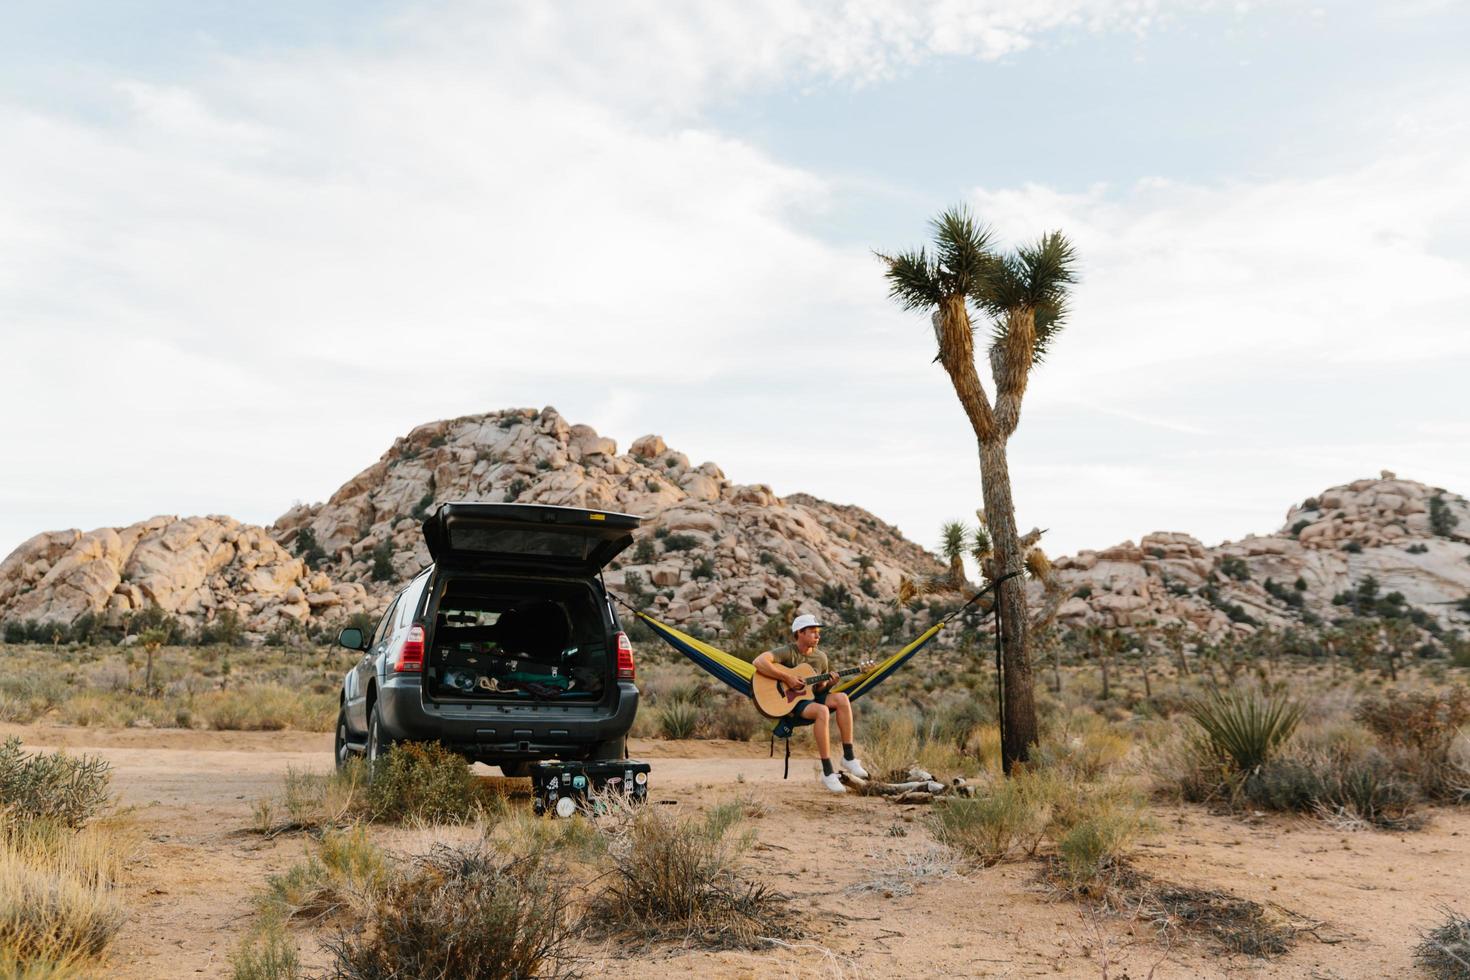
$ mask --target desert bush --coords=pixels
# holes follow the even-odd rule
[[[110,765],[101,759],[86,756],[74,757],[61,753],[36,753],[28,756],[23,753],[21,739],[12,736],[0,744],[0,814],[6,823],[46,821],[69,827],[79,827],[97,815],[109,803]]]
[[[232,980],[302,980],[306,975],[294,944],[280,924],[259,930],[245,939],[230,956]]]
[[[1058,859],[1055,867],[1064,883],[1075,892],[1091,888],[1100,877],[1117,868],[1130,847],[1147,826],[1143,801],[1129,788],[1121,784],[1096,787],[1063,784],[1062,790],[1057,794],[1047,832],[1056,842]]]
[[[280,874],[270,876],[255,904],[267,930],[274,923],[285,923],[298,918],[321,919],[337,911],[346,909],[367,910],[391,880],[391,869],[383,852],[370,841],[359,825],[348,830],[329,831],[324,834],[318,851]]]
[[[311,773],[288,768],[280,795],[258,799],[253,806],[253,825],[256,832],[269,836],[297,830],[312,831],[341,827],[368,815],[367,788],[367,765],[362,759],[354,757],[343,770],[325,774]]]
[[[712,710],[707,713],[705,720],[705,727],[710,736],[738,741],[749,741],[762,726],[763,719],[747,697],[732,695],[725,698]]]
[[[1456,912],[1449,908],[1444,908],[1442,921],[1424,932],[1415,952],[1416,962],[1438,980],[1470,980],[1470,918]]]
[[[306,731],[331,731],[339,707],[336,693],[320,693],[274,684],[262,684],[240,687],[202,697],[197,708],[213,729],[220,730],[272,731],[291,729]]]
[[[738,800],[715,808],[703,817],[679,817],[659,808],[647,808],[603,830],[609,835],[608,852],[613,865],[610,885],[590,902],[585,920],[594,933],[621,934],[644,938],[692,938],[714,948],[759,948],[763,937],[780,937],[788,933],[781,897],[763,885],[742,877],[736,869],[737,860],[751,842],[750,834],[738,832],[744,809]]]
[[[453,977],[468,980],[501,980],[513,977],[571,977],[567,886],[556,872],[533,860],[513,860],[478,845],[439,846],[390,881],[373,907],[373,928],[344,932],[326,944],[334,959],[325,976],[339,980],[385,980],[402,977]]]
[[[1019,851],[1032,856],[1041,842],[1051,817],[1058,784],[1055,774],[1044,770],[1035,772],[1019,770],[1011,778],[998,780],[973,798],[944,798],[935,803],[927,819],[936,840],[987,866],[1002,862]]]
[[[1301,717],[1301,707],[1287,698],[1245,690],[1216,694],[1191,702],[1187,710],[1190,717],[1204,730],[1216,752],[1231,762],[1237,771],[1244,773],[1252,771],[1266,762],[1294,731]]]
[[[484,838],[494,848],[512,858],[542,861],[595,860],[606,853],[606,841],[586,816],[580,813],[569,819],[547,819],[534,813],[523,805],[512,805],[503,798],[497,798],[487,809],[482,831]],[[594,794],[591,800],[593,809],[608,810],[609,804],[617,805],[613,800]]]
[[[694,703],[683,699],[669,701],[658,710],[657,717],[660,732],[664,738],[675,740],[691,738],[700,722],[700,708]]]
[[[395,746],[377,764],[367,789],[367,809],[372,819],[389,822],[411,820],[435,823],[456,823],[473,819],[481,810],[482,795],[478,781],[471,773],[464,758],[436,743],[405,742]]]
[[[1413,812],[1417,796],[1414,785],[1381,753],[1371,750],[1358,758],[1340,758],[1322,774],[1323,784],[1317,805],[1328,820],[1368,825],[1389,830],[1412,829],[1421,823]]]
[[[1464,772],[1452,760],[1451,753],[1462,728],[1470,721],[1470,688],[1456,686],[1444,691],[1425,690],[1405,693],[1397,690],[1365,698],[1357,707],[1354,715],[1390,749],[1393,761],[1416,782],[1423,793],[1430,798],[1455,800],[1463,796]]]

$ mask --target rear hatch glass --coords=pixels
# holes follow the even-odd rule
[[[437,603],[425,673],[427,693],[435,700],[539,702],[575,703],[600,700],[612,680],[614,657],[610,656],[609,625],[590,582],[524,579],[465,577],[449,579]]]
[[[538,569],[585,576],[593,575],[632,543],[632,531],[639,525],[640,517],[619,513],[530,504],[445,503],[422,524],[426,543],[435,563],[449,567]]]

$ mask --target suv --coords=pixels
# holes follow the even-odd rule
[[[546,759],[595,760],[622,758],[639,700],[632,650],[600,579],[603,566],[630,545],[639,517],[540,504],[443,503],[422,525],[432,562],[396,595],[370,638],[357,628],[342,629],[338,643],[363,655],[344,678],[334,750],[339,769],[357,752],[374,762],[399,740],[434,740],[474,761],[498,765],[506,775],[523,775],[530,763]]]

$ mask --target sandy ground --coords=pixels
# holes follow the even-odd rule
[[[752,861],[763,863],[762,878],[789,895],[810,936],[795,947],[756,954],[673,949],[630,957],[608,948],[585,949],[587,974],[675,977],[855,976],[1100,977],[1287,977],[1320,978],[1412,975],[1412,946],[1439,906],[1470,900],[1470,811],[1437,809],[1427,829],[1415,833],[1339,832],[1314,821],[1272,817],[1246,821],[1209,814],[1198,808],[1156,808],[1157,832],[1140,849],[1136,865],[1172,882],[1223,889],[1322,923],[1287,955],[1271,960],[1220,956],[1197,942],[1163,943],[1145,923],[1095,915],[1039,885],[1033,863],[1010,864],[957,876],[914,880],[895,871],[933,848],[920,807],[900,807],[879,799],[829,796],[816,784],[814,761],[793,759],[792,779],[782,782],[780,758],[767,759],[765,744],[634,742],[632,754],[653,763],[652,797],[692,810],[741,795],[764,804]],[[85,751],[111,761],[122,802],[133,809],[144,843],[128,883],[133,914],[116,944],[110,976],[129,978],[229,976],[228,955],[250,923],[249,898],[268,875],[283,870],[304,854],[301,837],[266,839],[249,832],[252,801],[277,791],[287,767],[324,772],[330,765],[330,735],[303,733],[230,733],[0,725],[0,737],[19,733],[29,746]],[[829,853],[807,859],[792,850],[830,840]]]

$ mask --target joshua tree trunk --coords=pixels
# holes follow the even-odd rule
[[[1019,576],[1003,581],[998,588],[998,609],[1002,617],[1002,640],[1004,675],[1004,725],[1002,755],[1004,770],[1009,773],[1012,761],[1028,761],[1030,746],[1038,741],[1032,670],[1029,654],[1029,623],[1024,578]],[[986,520],[992,536],[994,563],[999,575],[1024,571],[1024,556],[1016,526],[1004,439],[979,443]]]

